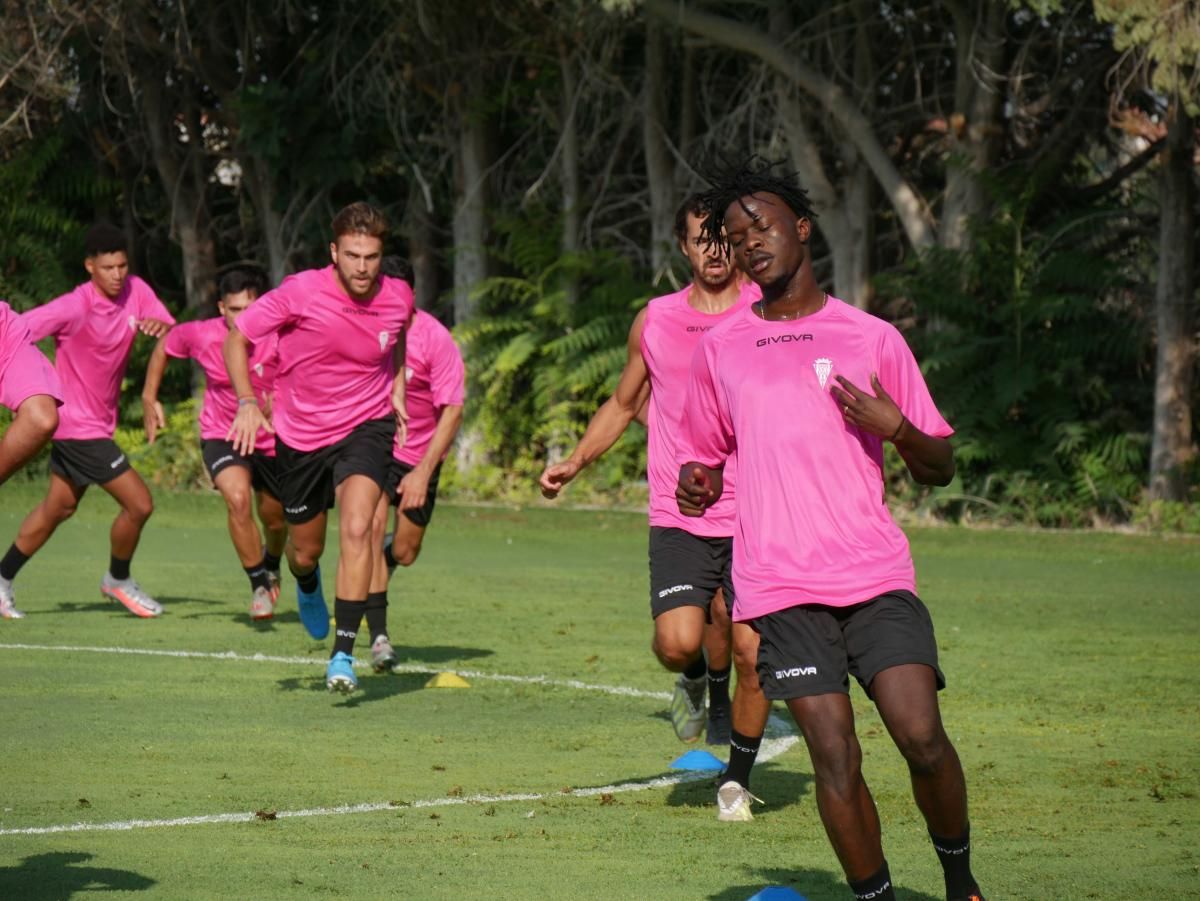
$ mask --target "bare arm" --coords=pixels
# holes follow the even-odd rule
[[[650,388],[648,372],[641,351],[641,337],[645,316],[644,308],[634,320],[627,342],[627,360],[614,394],[593,415],[582,438],[566,460],[548,467],[542,473],[539,482],[543,496],[552,499],[585,467],[604,453],[617,441],[648,399]]]
[[[158,399],[158,394],[169,359],[165,349],[165,336],[159,338],[148,362],[142,396],[143,406],[143,422],[148,445],[155,442],[157,431],[165,426],[165,418],[162,406]]]
[[[458,432],[463,416],[463,408],[460,403],[441,408],[434,434],[421,460],[401,481],[398,487],[400,498],[399,508],[403,510],[420,508],[425,504],[429,481],[435,469],[446,453]]]
[[[226,368],[238,400],[238,411],[226,437],[233,442],[235,450],[244,455],[253,454],[258,430],[263,428],[272,433],[274,429],[259,407],[250,378],[248,340],[235,326],[230,329],[223,346],[223,352]]]

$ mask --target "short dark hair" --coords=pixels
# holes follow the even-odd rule
[[[388,230],[387,220],[382,211],[363,201],[359,201],[348,205],[337,213],[331,223],[334,239],[347,235],[359,234],[384,239]]]
[[[220,276],[218,283],[218,299],[245,291],[250,291],[256,298],[267,290],[267,278],[263,269],[255,264],[245,263],[236,265],[225,270]]]
[[[381,258],[380,271],[382,275],[403,280],[411,285],[414,279],[414,271],[410,262],[398,255],[386,255]]]
[[[103,254],[121,252],[128,252],[128,243],[124,232],[111,224],[103,222],[92,225],[86,233],[84,243],[86,258],[90,258]]]
[[[816,215],[810,204],[807,192],[798,183],[796,172],[773,173],[784,161],[771,162],[753,154],[739,164],[729,164],[711,169],[705,176],[711,188],[701,195],[707,211],[702,233],[705,237],[721,246],[727,246],[724,234],[725,214],[730,205],[744,197],[762,193],[776,194],[798,218],[816,219]]]
[[[704,217],[709,211],[701,193],[693,193],[685,199],[676,211],[674,222],[674,232],[678,242],[685,242],[687,238],[688,224],[688,214],[698,217]]]

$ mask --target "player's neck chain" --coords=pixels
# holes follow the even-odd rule
[[[768,321],[790,321],[799,319],[820,311],[824,309],[827,303],[829,295],[824,291],[820,308],[812,313],[794,313],[781,315],[776,318],[768,320],[763,300],[758,300],[752,306],[759,318]]]

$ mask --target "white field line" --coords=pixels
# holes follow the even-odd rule
[[[232,651],[216,652],[85,646],[40,645],[14,643],[0,643],[0,650],[25,650],[30,651],[99,653],[218,660],[222,661],[278,663],[292,665],[326,665],[328,661],[322,658],[256,654],[239,654]],[[670,700],[670,693],[645,690],[629,687],[594,684],[575,680],[559,680],[540,675],[528,676],[488,673],[472,670],[440,670],[427,666],[405,665],[395,668],[399,672],[414,674],[433,674],[439,672],[452,672],[464,678],[481,680],[546,686],[660,700]],[[358,662],[358,669],[364,669],[366,665]]]
[[[351,815],[391,810],[433,808],[478,804],[538,801],[559,797],[588,797],[663,788],[712,778],[712,772],[689,772],[603,786],[542,793],[520,793],[424,799],[405,804],[379,802],[274,812],[277,819]],[[79,823],[40,827],[0,829],[0,835],[37,835],[79,832],[125,831],[137,829],[252,822],[260,818],[257,812],[237,812],[153,820],[130,820],[102,823]],[[242,655],[231,652],[202,652],[79,646],[55,646],[0,643],[0,650],[69,651],[219,660],[297,664],[322,664],[326,661],[309,658],[262,655]],[[458,675],[477,679],[543,685],[662,700],[669,699],[670,694],[616,686],[597,685],[570,680],[555,680],[540,676],[529,677],[456,670]],[[799,739],[782,720],[772,715],[756,762],[767,762],[791,748]],[[405,672],[430,673],[435,670],[416,666],[403,668]]]

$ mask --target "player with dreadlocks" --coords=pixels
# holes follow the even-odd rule
[[[704,335],[693,360],[686,405],[690,415],[678,445],[680,511],[700,517],[722,495],[722,468],[736,450],[738,472],[733,570],[737,599],[733,618],[750,624],[759,636],[758,672],[765,697],[786,702],[806,741],[813,764],[819,813],[852,889],[860,900],[895,897],[881,843],[879,815],[863,777],[849,689],[852,674],[872,700],[909,767],[913,790],[944,871],[948,899],[982,899],[970,866],[966,786],[959,759],[942,725],[936,692],[944,686],[930,615],[917,596],[909,544],[884,503],[883,442],[893,443],[918,483],[947,485],[955,471],[950,427],[938,413],[907,343],[893,326],[823,292],[813,274],[810,247],[814,215],[794,176],[775,174],[773,164],[754,158],[711,178],[705,233],[713,240],[727,241],[735,263],[762,288],[762,299]]]

